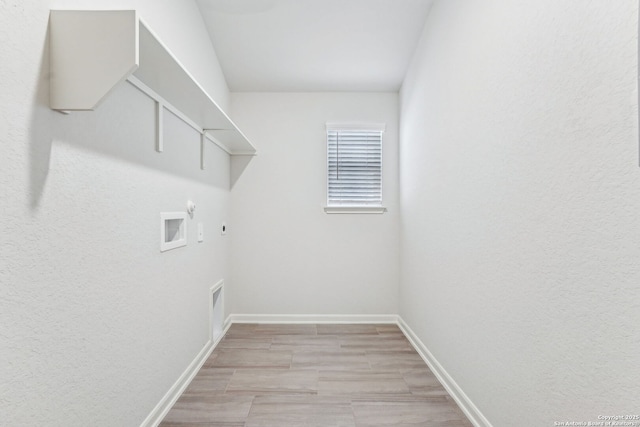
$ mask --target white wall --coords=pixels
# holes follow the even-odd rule
[[[232,238],[232,288],[227,295],[231,313],[242,314],[397,314],[398,249],[397,152],[397,126],[398,96],[394,93],[232,93],[231,111],[237,124],[257,147],[258,153],[233,188],[229,232]],[[328,215],[323,210],[326,200],[326,138],[325,125],[327,121],[383,122],[387,124],[383,145],[383,198],[389,212],[381,215]]]
[[[637,83],[637,28],[638,6],[637,1],[571,1],[447,0],[434,4],[411,69],[401,91],[400,153],[402,262],[401,315],[494,426],[550,426],[555,421],[597,421],[598,415],[638,413],[640,390],[639,356],[640,290],[640,170],[638,166]]]
[[[94,112],[79,112],[66,116],[48,109],[48,49],[47,28],[49,7],[60,7],[60,3],[94,7],[138,7],[148,22],[186,64],[202,64],[193,72],[197,77],[210,72],[204,83],[208,90],[223,98],[227,96],[225,81],[213,81],[215,58],[194,3],[181,0],[159,2],[39,2],[3,1],[0,5],[0,143],[0,204],[2,235],[0,254],[0,424],[20,426],[138,426],[208,341],[208,288],[227,275],[228,242],[217,233],[218,225],[227,218],[229,201],[229,157],[212,145],[207,148],[208,170],[199,170],[199,135],[169,113],[165,114],[165,153],[155,153],[154,103],[127,82],[122,85]],[[189,198],[197,203],[195,218],[188,221],[189,246],[164,253],[159,252],[159,212],[184,210]],[[205,243],[196,243],[196,222],[205,223]]]

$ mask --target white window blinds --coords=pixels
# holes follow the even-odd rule
[[[327,153],[328,165],[327,169],[328,201],[328,206],[380,206],[382,202],[382,134],[384,130],[384,125],[365,125],[361,126],[333,125],[327,124]]]

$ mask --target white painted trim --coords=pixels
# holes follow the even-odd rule
[[[202,132],[202,128],[189,118],[160,95],[136,77],[133,74],[127,77],[126,81],[131,84],[151,99],[160,104],[178,118],[198,132]]]
[[[211,129],[204,129],[197,124],[156,92],[136,77],[131,75],[125,80],[129,83],[157,103],[162,105],[162,107],[170,112],[179,119],[196,131],[205,136],[202,137],[209,140],[228,154],[231,155],[236,155],[230,148],[207,133]],[[255,156],[256,154],[255,150],[253,151],[238,151],[238,155],[250,155]],[[161,117],[156,119],[160,121]]]
[[[221,289],[224,285],[224,280],[220,280],[210,288],[210,293],[212,294],[216,292],[217,290]]]
[[[324,209],[325,213],[330,214],[382,214],[387,211],[386,207],[380,206],[325,206]]]
[[[203,129],[202,132],[203,138],[205,138],[210,141],[221,149],[225,152],[230,155],[231,155],[235,154],[231,152],[231,151],[226,145],[219,141],[211,135],[207,133],[208,129]]]
[[[163,125],[164,107],[161,101],[156,101],[156,151],[160,153],[164,152],[164,138],[163,136],[164,132]]]
[[[228,317],[227,321],[231,323],[248,323],[291,324],[311,324],[315,323],[324,324],[397,324],[398,320],[398,315],[301,315],[284,315],[262,314],[232,314]]]
[[[187,245],[187,212],[160,212],[160,251],[163,252],[173,249],[185,246]],[[171,241],[166,241],[166,222],[170,220],[182,220],[179,230],[179,239]]]
[[[206,137],[204,133],[203,132],[200,136],[200,168],[201,170],[205,170],[205,149]]]
[[[257,152],[251,152],[245,151],[247,152],[241,151],[237,151],[239,152],[233,152],[232,156],[236,157],[238,156],[242,156],[255,157],[258,155]]]
[[[210,339],[203,348],[176,381],[142,423],[140,427],[157,427],[193,379],[225,334],[230,326],[227,322],[225,328],[219,339],[213,343]]]
[[[229,328],[233,323],[232,321],[232,317],[233,315],[229,314],[231,315],[228,315],[224,322],[225,326],[225,330]]]
[[[360,131],[385,132],[386,128],[386,123],[361,123],[347,122],[343,123],[339,122],[326,122],[326,131],[347,131],[351,130]]]
[[[225,304],[224,284],[224,280],[222,279],[211,287],[209,291],[209,334],[210,340],[215,341],[219,341],[223,337],[225,332],[229,325],[229,323],[224,320]],[[216,338],[214,335],[214,330],[213,326],[214,318],[214,308],[212,303],[214,294],[219,291],[220,291],[218,304],[220,304],[219,309],[222,314],[222,331],[219,337]]]
[[[425,362],[449,394],[455,401],[464,413],[475,427],[492,427],[492,425],[444,368],[400,316],[398,316],[397,324],[415,349]]]

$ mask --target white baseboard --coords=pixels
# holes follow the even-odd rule
[[[404,321],[401,317],[398,316],[398,325],[410,342],[438,379],[449,394],[456,402],[475,427],[492,427],[492,425],[474,404],[427,348],[424,344]]]
[[[227,323],[252,323],[275,324],[336,324],[398,324],[398,315],[297,315],[245,314],[232,314],[227,319]]]
[[[141,427],[157,427],[184,391],[213,351],[226,332],[231,323],[225,322],[225,329],[219,338],[214,342],[210,340],[207,343],[167,392],[156,406],[142,423]]]

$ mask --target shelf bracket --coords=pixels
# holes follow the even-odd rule
[[[160,101],[156,101],[156,152],[162,153],[164,149],[163,140],[163,123],[164,105]]]
[[[200,166],[201,170],[205,170],[205,150],[206,136],[206,132],[203,131],[201,134],[200,145]]]
[[[230,155],[232,155],[233,154],[227,146],[222,143],[216,138],[212,135],[210,134],[216,131],[219,131],[220,129],[205,128],[202,132],[205,134],[208,132],[212,132],[205,137],[208,139],[225,152]]]
[[[50,90],[49,105],[51,109],[60,111],[93,110],[125,79],[156,101],[155,151],[163,153],[163,115],[168,111],[201,133],[208,129],[207,138],[230,155],[254,155],[256,150],[248,139],[237,127],[229,117],[191,75],[149,27],[140,18],[135,10],[96,11],[92,10],[52,10],[49,18],[50,59],[49,82]]]

